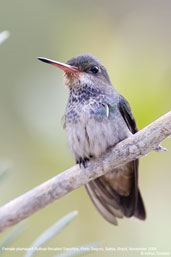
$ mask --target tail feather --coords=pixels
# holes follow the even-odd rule
[[[90,183],[85,186],[90,197],[92,201],[97,209],[106,220],[111,223],[115,225],[117,225],[117,222],[116,215],[114,215],[114,211],[113,213],[111,209],[110,211],[110,208],[103,204],[103,203],[96,194],[94,190],[90,184]]]
[[[134,187],[133,188],[130,193],[130,195],[126,196],[119,195],[115,190],[108,185],[103,176],[99,178],[90,182],[85,186],[90,197],[95,206],[104,218],[109,222],[115,225],[117,225],[117,218],[123,218],[124,216],[129,217],[134,216],[142,220],[146,219],[146,214],[145,209],[141,195],[139,189]]]
[[[146,213],[142,197],[140,191],[138,191],[138,197],[137,206],[134,213],[134,216],[142,220],[145,220],[146,218]]]

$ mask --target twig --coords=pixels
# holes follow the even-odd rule
[[[4,230],[8,227],[13,225],[28,217],[37,211],[70,192],[79,187],[100,176],[101,176],[119,166],[138,158],[140,158],[145,155],[149,152],[158,148],[159,144],[167,137],[171,134],[171,111],[166,114],[132,136],[121,142],[107,152],[100,158],[97,160],[93,160],[89,162],[86,168],[80,169],[78,165],[72,167],[40,185],[34,188],[30,191],[11,201],[5,205],[0,208],[0,231]]]

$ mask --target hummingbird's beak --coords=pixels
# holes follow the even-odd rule
[[[77,67],[73,66],[63,63],[59,62],[46,58],[42,57],[38,57],[37,59],[46,63],[48,63],[61,69],[66,72],[72,72],[70,73],[74,72],[78,72],[79,71]]]

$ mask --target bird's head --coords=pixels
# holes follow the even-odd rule
[[[66,64],[42,57],[38,57],[38,59],[44,62],[48,63],[57,67],[61,69],[65,72],[64,76],[65,80],[65,84],[70,88],[79,88],[84,85],[87,84],[95,85],[101,87],[105,85],[110,85],[110,81],[109,77],[105,68],[100,62],[97,58],[89,54],[83,54],[85,55],[80,55],[76,57],[74,57],[67,61]]]

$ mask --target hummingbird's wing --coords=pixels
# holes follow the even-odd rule
[[[120,95],[120,100],[118,105],[120,112],[126,123],[129,129],[132,133],[133,134],[137,132],[138,130],[135,120],[133,115],[129,104],[124,97]]]
[[[88,193],[94,204],[99,211],[105,219],[111,223],[116,225],[117,223],[116,217],[121,218],[124,216],[128,217],[135,216],[141,219],[145,219],[145,210],[144,206],[138,187],[138,159],[123,166],[119,167],[99,178],[93,181],[89,182],[86,186]],[[119,96],[118,109],[126,124],[129,129],[133,134],[138,131],[135,120],[132,113],[129,105],[127,101],[121,96]],[[109,104],[111,107],[111,102]]]
[[[130,195],[126,200],[126,205],[134,205],[134,211],[133,215],[137,217],[137,218],[144,219],[146,218],[146,213],[144,205],[140,192],[138,188],[138,169],[139,161],[138,159],[132,162],[134,167],[133,166],[132,183],[133,181],[132,188],[132,192],[131,190]],[[129,104],[124,97],[120,95],[120,99],[118,107],[119,107],[120,112],[126,123],[129,129],[132,133],[133,134],[135,134],[138,130],[136,123]]]

